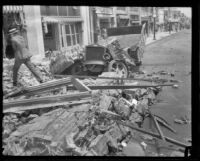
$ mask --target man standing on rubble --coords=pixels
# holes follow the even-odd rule
[[[40,75],[35,68],[34,64],[30,61],[31,56],[32,56],[28,49],[25,41],[23,37],[19,34],[19,30],[17,28],[13,28],[9,30],[8,33],[10,43],[11,43],[14,50],[15,57],[15,61],[13,69],[13,86],[17,86],[17,81],[18,71],[21,65],[24,63],[29,69],[33,74],[38,81],[38,82],[43,83],[43,81]]]

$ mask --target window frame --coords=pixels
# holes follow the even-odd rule
[[[62,41],[61,43],[61,47],[62,49],[75,46],[79,44],[81,45],[82,44],[81,39],[81,33],[82,35],[81,29],[80,29],[75,26],[80,24],[79,23],[78,21],[77,23],[61,24],[62,27],[61,28],[62,30],[60,34],[61,34],[61,42],[63,38],[64,46],[62,46]],[[66,26],[69,25],[69,33],[66,34]],[[67,41],[67,36],[71,37],[70,38],[70,46],[69,43]],[[75,37],[75,42],[74,44],[73,37],[74,35]],[[72,28],[74,28],[74,33],[72,33]],[[79,37],[79,43],[77,40]],[[79,26],[80,28],[82,27],[80,26]]]
[[[81,10],[79,6],[42,6],[40,8],[41,15],[44,16],[64,16],[68,17],[75,16],[81,16]],[[65,7],[66,13],[65,11],[64,15],[59,14],[62,13],[59,7]],[[56,7],[55,10],[55,12],[56,10],[55,15],[51,13],[51,10],[53,10],[52,7]],[[72,12],[69,11],[71,10]],[[76,7],[76,9],[74,8]]]

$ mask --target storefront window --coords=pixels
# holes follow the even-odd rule
[[[62,47],[64,47],[64,39],[62,29],[62,25],[60,25],[61,37]]]
[[[70,36],[66,36],[67,42],[67,46],[71,46],[72,44],[71,40],[71,36],[69,35]]]
[[[65,34],[67,45],[68,46],[77,45],[75,44],[80,44],[81,42],[81,24],[79,23],[75,23],[73,24],[65,25]]]
[[[70,34],[70,25],[65,25],[65,32],[66,34]]]
[[[131,20],[138,21],[139,21],[139,15],[130,15]]]
[[[130,7],[130,11],[137,12],[139,12],[139,8],[137,7]]]
[[[75,35],[72,35],[73,41],[73,45],[74,45],[78,44],[76,43],[76,39]]]
[[[81,42],[81,34],[82,36],[81,32],[82,34],[81,27],[81,23],[76,23],[75,28],[76,35],[77,43],[80,44]]]

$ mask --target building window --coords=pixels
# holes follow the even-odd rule
[[[126,9],[126,7],[117,7],[117,10],[120,10],[125,11]]]
[[[81,23],[73,23],[75,24],[71,24],[65,25],[65,31],[66,45],[67,47],[79,44],[81,43]]]
[[[139,21],[139,15],[130,15],[131,20],[135,21]]]
[[[80,16],[80,7],[78,6],[40,6],[41,14],[43,16]]]
[[[52,24],[47,24],[47,33],[44,33],[44,37],[47,38],[52,38],[53,36],[53,29]]]
[[[57,6],[49,6],[49,16],[57,16],[58,15],[57,10]]]
[[[58,6],[58,10],[59,16],[67,16],[67,7],[65,6]]]
[[[130,7],[130,11],[137,12],[139,11],[139,8],[137,7]]]
[[[62,48],[64,48],[64,36],[62,28],[64,26],[60,25],[61,36]]]

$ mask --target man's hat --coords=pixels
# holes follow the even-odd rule
[[[19,30],[17,28],[13,28],[8,31],[8,35],[10,35],[18,32]]]

